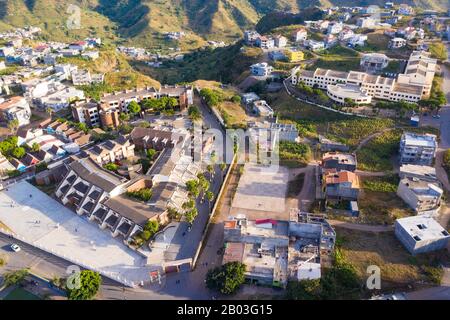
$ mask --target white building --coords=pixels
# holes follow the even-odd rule
[[[373,28],[376,26],[377,22],[376,20],[371,17],[364,17],[358,19],[357,22],[358,27],[363,28]]]
[[[438,179],[436,174],[436,170],[434,167],[430,166],[418,165],[408,164],[404,164],[400,166],[400,170],[399,175],[401,179],[408,177],[413,178],[417,178],[424,181],[433,182],[438,182]]]
[[[18,120],[19,126],[26,125],[30,123],[31,114],[31,110],[29,105],[25,98],[20,96],[16,96],[4,101],[3,97],[0,100],[0,119],[6,122],[9,122],[13,120]]]
[[[337,34],[341,32],[343,28],[343,24],[340,22],[333,22],[329,24],[327,28],[327,33],[330,34]]]
[[[305,46],[310,50],[313,51],[317,51],[324,50],[325,48],[325,43],[322,41],[308,40],[305,42]]]
[[[389,43],[388,47],[391,49],[397,49],[406,46],[407,43],[406,39],[396,37],[390,40]]]
[[[372,100],[372,96],[363,91],[360,87],[356,85],[346,84],[338,84],[334,85],[327,85],[327,94],[332,100],[341,104],[345,104],[347,100],[350,100],[357,105],[371,104]]]
[[[294,31],[293,35],[293,39],[295,42],[299,42],[304,41],[307,39],[307,33],[306,29],[301,29]]]
[[[380,71],[388,66],[390,59],[385,54],[377,53],[365,53],[361,58],[360,65],[363,70],[368,71]]]
[[[273,117],[274,113],[274,111],[273,110],[265,100],[257,100],[252,103],[252,109],[254,113],[261,117]]]
[[[402,218],[395,220],[395,235],[410,253],[414,255],[438,250],[446,248],[450,237],[449,233],[435,220],[432,217],[423,215]]]
[[[436,153],[437,147],[438,146],[437,141],[436,135],[428,134],[419,134],[406,132],[401,136],[400,147],[400,163],[407,163],[421,165],[431,165]]]
[[[418,213],[424,212],[436,209],[440,206],[441,196],[442,198],[443,191],[438,185],[431,182],[426,181],[415,178],[406,177],[401,180],[398,187],[397,191],[397,195],[410,207]]]
[[[279,35],[278,35],[274,37],[274,45],[279,48],[283,48],[286,47],[287,43],[287,38],[283,36]]]
[[[65,108],[69,107],[70,103],[77,100],[81,100],[85,98],[84,96],[84,92],[73,87],[64,87],[57,91],[40,98],[37,101],[40,107],[44,109],[49,108],[56,112]]]
[[[311,87],[316,86],[321,89],[326,90],[329,85],[344,84],[356,85],[360,87],[362,91],[371,96],[378,99],[392,101],[397,101],[416,102],[429,96],[436,67],[436,59],[430,59],[428,53],[415,51],[411,55],[405,73],[398,75],[397,79],[388,78],[357,71],[343,72],[342,71],[328,70],[318,68],[314,71],[302,70],[298,67],[291,70],[291,82],[295,85],[302,82]]]
[[[251,66],[250,65],[250,70],[253,76],[268,76],[272,73],[273,69],[273,67],[272,67],[265,62],[261,62],[263,63],[258,63]]]

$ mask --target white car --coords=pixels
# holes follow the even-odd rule
[[[20,246],[16,244],[13,244],[10,246],[13,251],[15,252],[19,252],[21,250]]]

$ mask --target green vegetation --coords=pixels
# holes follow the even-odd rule
[[[130,191],[126,192],[126,195],[133,198],[146,202],[150,200],[152,195],[152,192],[150,188],[142,188],[142,189],[135,191]]]
[[[333,256],[333,264],[331,268],[326,269],[321,279],[313,280],[305,280],[298,282],[289,282],[286,293],[286,298],[294,300],[318,300],[341,299],[356,299],[360,297],[362,293],[362,284],[360,279],[353,264],[348,261],[339,247],[336,247]]]
[[[318,53],[319,58],[314,64],[307,67],[308,70],[315,70],[316,68],[331,69],[339,71],[343,71],[347,72],[350,70],[359,70],[359,66],[360,60],[358,54],[353,50],[341,46],[337,46],[322,52]]]
[[[119,165],[118,165],[114,163],[108,163],[102,166],[106,169],[113,172],[117,172],[118,168],[119,170]]]
[[[387,175],[389,176],[379,177],[363,178],[363,188],[367,190],[378,192],[391,192],[396,193],[399,181],[399,180],[398,176],[394,175]]]
[[[75,277],[79,277],[79,282],[75,281],[78,286],[72,289],[66,286],[67,295],[69,300],[90,300],[94,298],[98,291],[100,287],[102,280],[100,274],[96,272],[89,270],[83,270],[78,274],[72,275]]]
[[[202,88],[199,94],[201,94],[200,95],[210,107],[214,107],[218,105],[225,99],[223,94],[221,91],[214,89],[206,88]]]
[[[22,270],[13,271],[6,273],[3,275],[4,279],[4,282],[5,286],[9,287],[9,286],[18,284],[22,282],[29,273],[30,272],[26,269],[20,269]]]
[[[21,287],[17,287],[6,296],[5,296],[3,300],[8,301],[6,300],[17,301],[22,301],[29,300],[27,301],[37,300],[41,300],[41,298],[35,295]]]
[[[280,141],[279,145],[279,149],[280,163],[288,165],[290,164],[303,166],[307,164],[310,159],[312,155],[311,150],[308,144],[304,144],[300,143],[285,141]]]
[[[429,45],[429,51],[431,52],[431,56],[434,58],[441,60],[447,60],[448,56],[447,48],[445,44],[442,42],[434,42]]]
[[[432,110],[436,110],[447,103],[447,100],[445,95],[442,89],[443,82],[443,78],[438,76],[435,76],[433,80],[430,96],[427,100],[422,100],[419,102],[421,106],[423,106]]]
[[[447,173],[448,177],[450,177],[450,149],[448,149],[444,152],[443,157],[443,166],[445,169]]]
[[[2,154],[9,159],[12,157],[18,158],[19,159],[24,157],[26,153],[26,152],[25,148],[17,146],[18,140],[17,136],[12,136],[0,142],[0,150],[1,154]]]
[[[37,164],[36,163],[35,169],[35,173],[38,173],[43,171],[47,169],[48,166],[46,162],[44,161],[42,161]]]
[[[262,54],[262,49],[254,47],[245,47],[241,51],[242,41],[226,47],[214,48],[202,48],[184,55],[183,61],[166,61],[161,68],[152,68],[141,62],[132,62],[135,69],[156,79],[163,83],[174,84],[182,82],[192,82],[199,79],[220,81],[224,83],[238,83],[242,74],[248,74],[249,66],[257,62]]]
[[[172,115],[175,113],[175,109],[178,105],[178,101],[176,98],[170,97],[162,97],[158,99],[144,99],[141,103],[143,111],[144,110],[148,112],[156,112],[154,113],[160,112],[166,115]]]
[[[246,268],[245,264],[238,262],[229,262],[219,267],[209,270],[206,277],[206,284],[209,289],[216,290],[223,294],[230,295],[235,293],[245,281],[245,272]]]
[[[375,137],[365,145],[357,152],[358,164],[358,169],[368,171],[391,171],[393,167],[391,158],[398,152],[399,144],[402,130],[398,129],[387,131]]]
[[[397,291],[401,288],[411,287],[416,288],[426,285],[435,285],[440,278],[440,264],[449,261],[450,257],[448,251],[444,250],[418,255],[413,257],[402,245],[393,232],[387,232],[375,233],[339,228],[336,230],[340,238],[340,249],[347,261],[353,265],[362,283],[367,279],[367,267],[370,265],[376,265],[381,268],[380,276],[381,274],[382,292],[388,292]],[[373,293],[367,292],[367,296]]]
[[[395,110],[402,116],[403,116],[409,111],[413,111],[417,112],[419,110],[419,106],[417,104],[413,103],[409,103],[405,101],[394,102],[378,101],[375,106],[375,108],[384,109],[390,109]]]
[[[202,117],[200,110],[197,105],[193,105],[188,108],[188,114],[191,120],[194,121],[199,121]]]
[[[155,156],[157,153],[158,152],[154,149],[148,149],[146,153],[147,158],[151,161],[152,160],[153,160]]]

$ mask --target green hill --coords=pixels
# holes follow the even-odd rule
[[[314,6],[327,7],[334,5],[367,5],[372,4],[383,5],[385,0],[74,0],[69,2],[80,7],[81,11],[81,30],[69,30],[66,25],[69,16],[68,9],[69,4],[66,0],[9,0],[0,2],[0,30],[4,30],[13,26],[36,25],[41,27],[44,31],[44,37],[60,40],[79,39],[88,36],[99,36],[107,40],[126,43],[132,43],[156,48],[161,47],[179,46],[183,49],[195,48],[201,46],[205,40],[234,40],[241,35],[244,29],[254,27],[264,15],[278,11],[297,14],[305,8]],[[428,9],[450,9],[450,2],[446,0],[405,0],[401,2]],[[180,42],[164,40],[164,32],[182,30],[188,33]],[[269,25],[275,22],[266,17],[264,24]]]

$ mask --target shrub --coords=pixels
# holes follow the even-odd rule
[[[206,284],[209,289],[216,290],[224,294],[229,295],[235,293],[244,282],[245,280],[245,275],[244,275],[246,268],[245,264],[238,262],[229,262],[219,267],[209,270],[206,277]]]
[[[130,191],[126,193],[128,196],[145,202],[149,201],[152,195],[152,192],[150,188],[144,188],[137,191]]]

